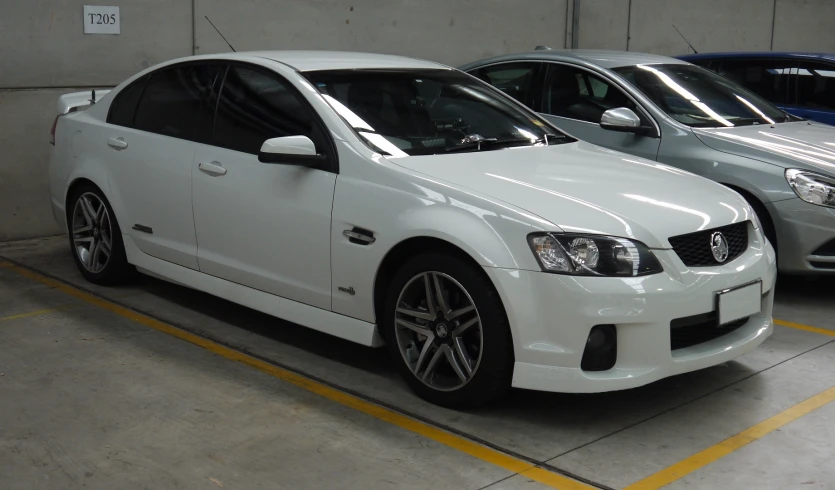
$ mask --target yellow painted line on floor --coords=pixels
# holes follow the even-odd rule
[[[655,490],[671,483],[725,456],[807,414],[835,400],[835,387],[832,387],[746,430],[644,479],[625,488],[624,490]]]
[[[797,323],[774,319],[774,324],[779,325],[785,327],[797,329],[829,336],[835,337],[835,330],[831,330]]]
[[[4,317],[0,317],[0,322],[5,321],[13,320],[37,316],[57,311],[68,309],[73,307],[75,305],[65,305],[57,307],[42,309],[20,314],[13,315]]]
[[[455,449],[477,458],[553,488],[568,490],[587,490],[595,488],[586,484],[536,466],[531,463],[514,457],[383,407],[294,373],[232,349],[98,297],[56,280],[44,276],[28,269],[0,261],[0,267],[8,268],[21,275],[63,292],[71,296],[104,309],[148,327],[201,347],[223,357],[242,363],[321,396]]]

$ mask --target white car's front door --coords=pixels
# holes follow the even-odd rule
[[[219,96],[210,144],[198,144],[193,165],[193,207],[198,246],[198,263],[202,272],[289,299],[324,309],[331,309],[330,226],[336,173],[332,167],[317,169],[291,165],[262,163],[258,159],[258,151],[265,140],[280,136],[307,135],[317,144],[317,151],[328,156],[331,164],[335,161],[335,151],[313,111],[296,90],[278,75],[262,68],[234,64],[228,68]]]

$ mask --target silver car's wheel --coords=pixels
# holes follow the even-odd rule
[[[481,319],[473,299],[461,284],[452,277],[441,272],[427,271],[414,276],[402,289],[397,301],[394,318],[396,341],[403,359],[415,377],[428,387],[440,391],[455,391],[465,386],[477,372],[481,361],[483,349],[483,332]]]
[[[78,197],[73,208],[71,226],[71,238],[75,252],[82,266],[91,273],[99,273],[106,267],[111,257],[113,244],[113,233],[110,215],[104,202],[95,194],[91,192],[85,192]]]

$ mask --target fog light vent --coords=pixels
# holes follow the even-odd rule
[[[615,365],[617,357],[617,335],[615,325],[597,325],[592,328],[588,337],[581,364],[582,371],[605,371],[611,369]]]

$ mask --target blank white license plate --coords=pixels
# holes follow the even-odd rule
[[[719,324],[722,325],[759,313],[761,309],[762,281],[718,292],[718,306]]]

